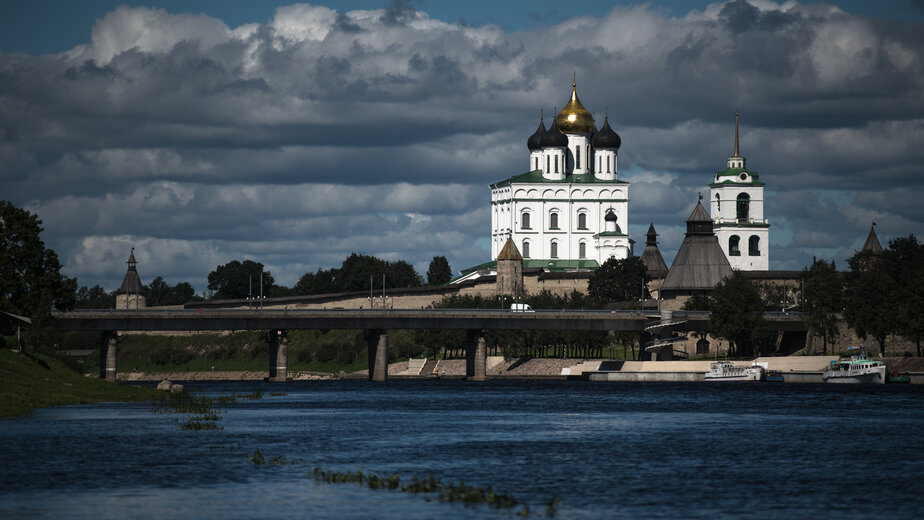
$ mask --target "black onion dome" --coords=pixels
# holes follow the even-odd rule
[[[553,119],[553,122],[549,129],[541,140],[541,145],[543,148],[550,147],[567,147],[568,143],[568,137],[558,128],[557,124]]]
[[[617,221],[617,217],[615,213],[611,210],[609,210],[606,214],[604,218],[604,220],[608,222],[613,221]]]
[[[607,117],[600,131],[594,134],[591,140],[591,143],[594,148],[607,148],[618,149],[621,145],[621,138],[616,132],[612,130],[608,123],[608,117]]]
[[[546,135],[547,131],[544,125],[544,121],[540,117],[540,124],[537,130],[529,137],[527,142],[527,146],[529,150],[540,150],[542,146],[541,142],[543,137]]]

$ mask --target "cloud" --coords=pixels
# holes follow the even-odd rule
[[[529,31],[506,32],[499,26],[440,21],[404,1],[384,9],[344,11],[321,5],[296,4],[278,8],[270,21],[231,28],[214,18],[143,7],[117,7],[88,28],[90,43],[56,55],[0,54],[0,196],[35,211],[45,222],[47,240],[82,284],[119,284],[128,250],[135,245],[140,270],[204,288],[206,273],[220,263],[248,257],[272,266],[278,280],[291,285],[304,271],[336,266],[352,251],[408,260],[422,271],[434,255],[447,254],[455,270],[489,260],[484,245],[490,226],[488,185],[527,170],[526,141],[542,108],[548,116],[567,102],[573,72],[582,101],[601,125],[605,113],[623,141],[619,159],[621,178],[630,181],[629,232],[641,243],[649,222],[655,222],[668,263],[682,240],[685,218],[732,151],[733,113],[741,111],[741,150],[767,187],[767,217],[771,223],[771,267],[798,269],[816,256],[848,257],[876,218],[882,239],[924,231],[924,216],[916,203],[924,176],[924,93],[924,33],[916,23],[852,16],[829,4],[737,0],[716,3],[678,18],[652,5],[618,6],[602,17],[535,14],[549,24]]]

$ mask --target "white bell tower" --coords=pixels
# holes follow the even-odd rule
[[[764,217],[764,183],[760,181],[757,173],[746,168],[745,158],[739,154],[738,123],[739,114],[736,112],[734,148],[733,155],[728,158],[726,170],[714,173],[714,181],[711,185],[710,213],[714,223],[714,230],[720,245],[733,269],[745,271],[765,271],[769,269],[769,223]]]

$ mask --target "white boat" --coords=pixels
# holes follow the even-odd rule
[[[870,383],[885,384],[887,368],[884,362],[872,360],[861,348],[859,355],[854,355],[847,359],[832,361],[823,373],[822,378],[825,383]]]
[[[762,381],[764,374],[764,367],[754,364],[750,366],[736,366],[730,361],[724,360],[711,363],[709,372],[705,372],[704,381]]]

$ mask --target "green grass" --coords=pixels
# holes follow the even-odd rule
[[[53,356],[39,353],[20,353],[2,349],[0,353],[0,418],[25,414],[36,408],[54,406],[115,401],[144,401],[156,398],[158,393],[155,389],[131,386],[86,377],[73,371]]]

